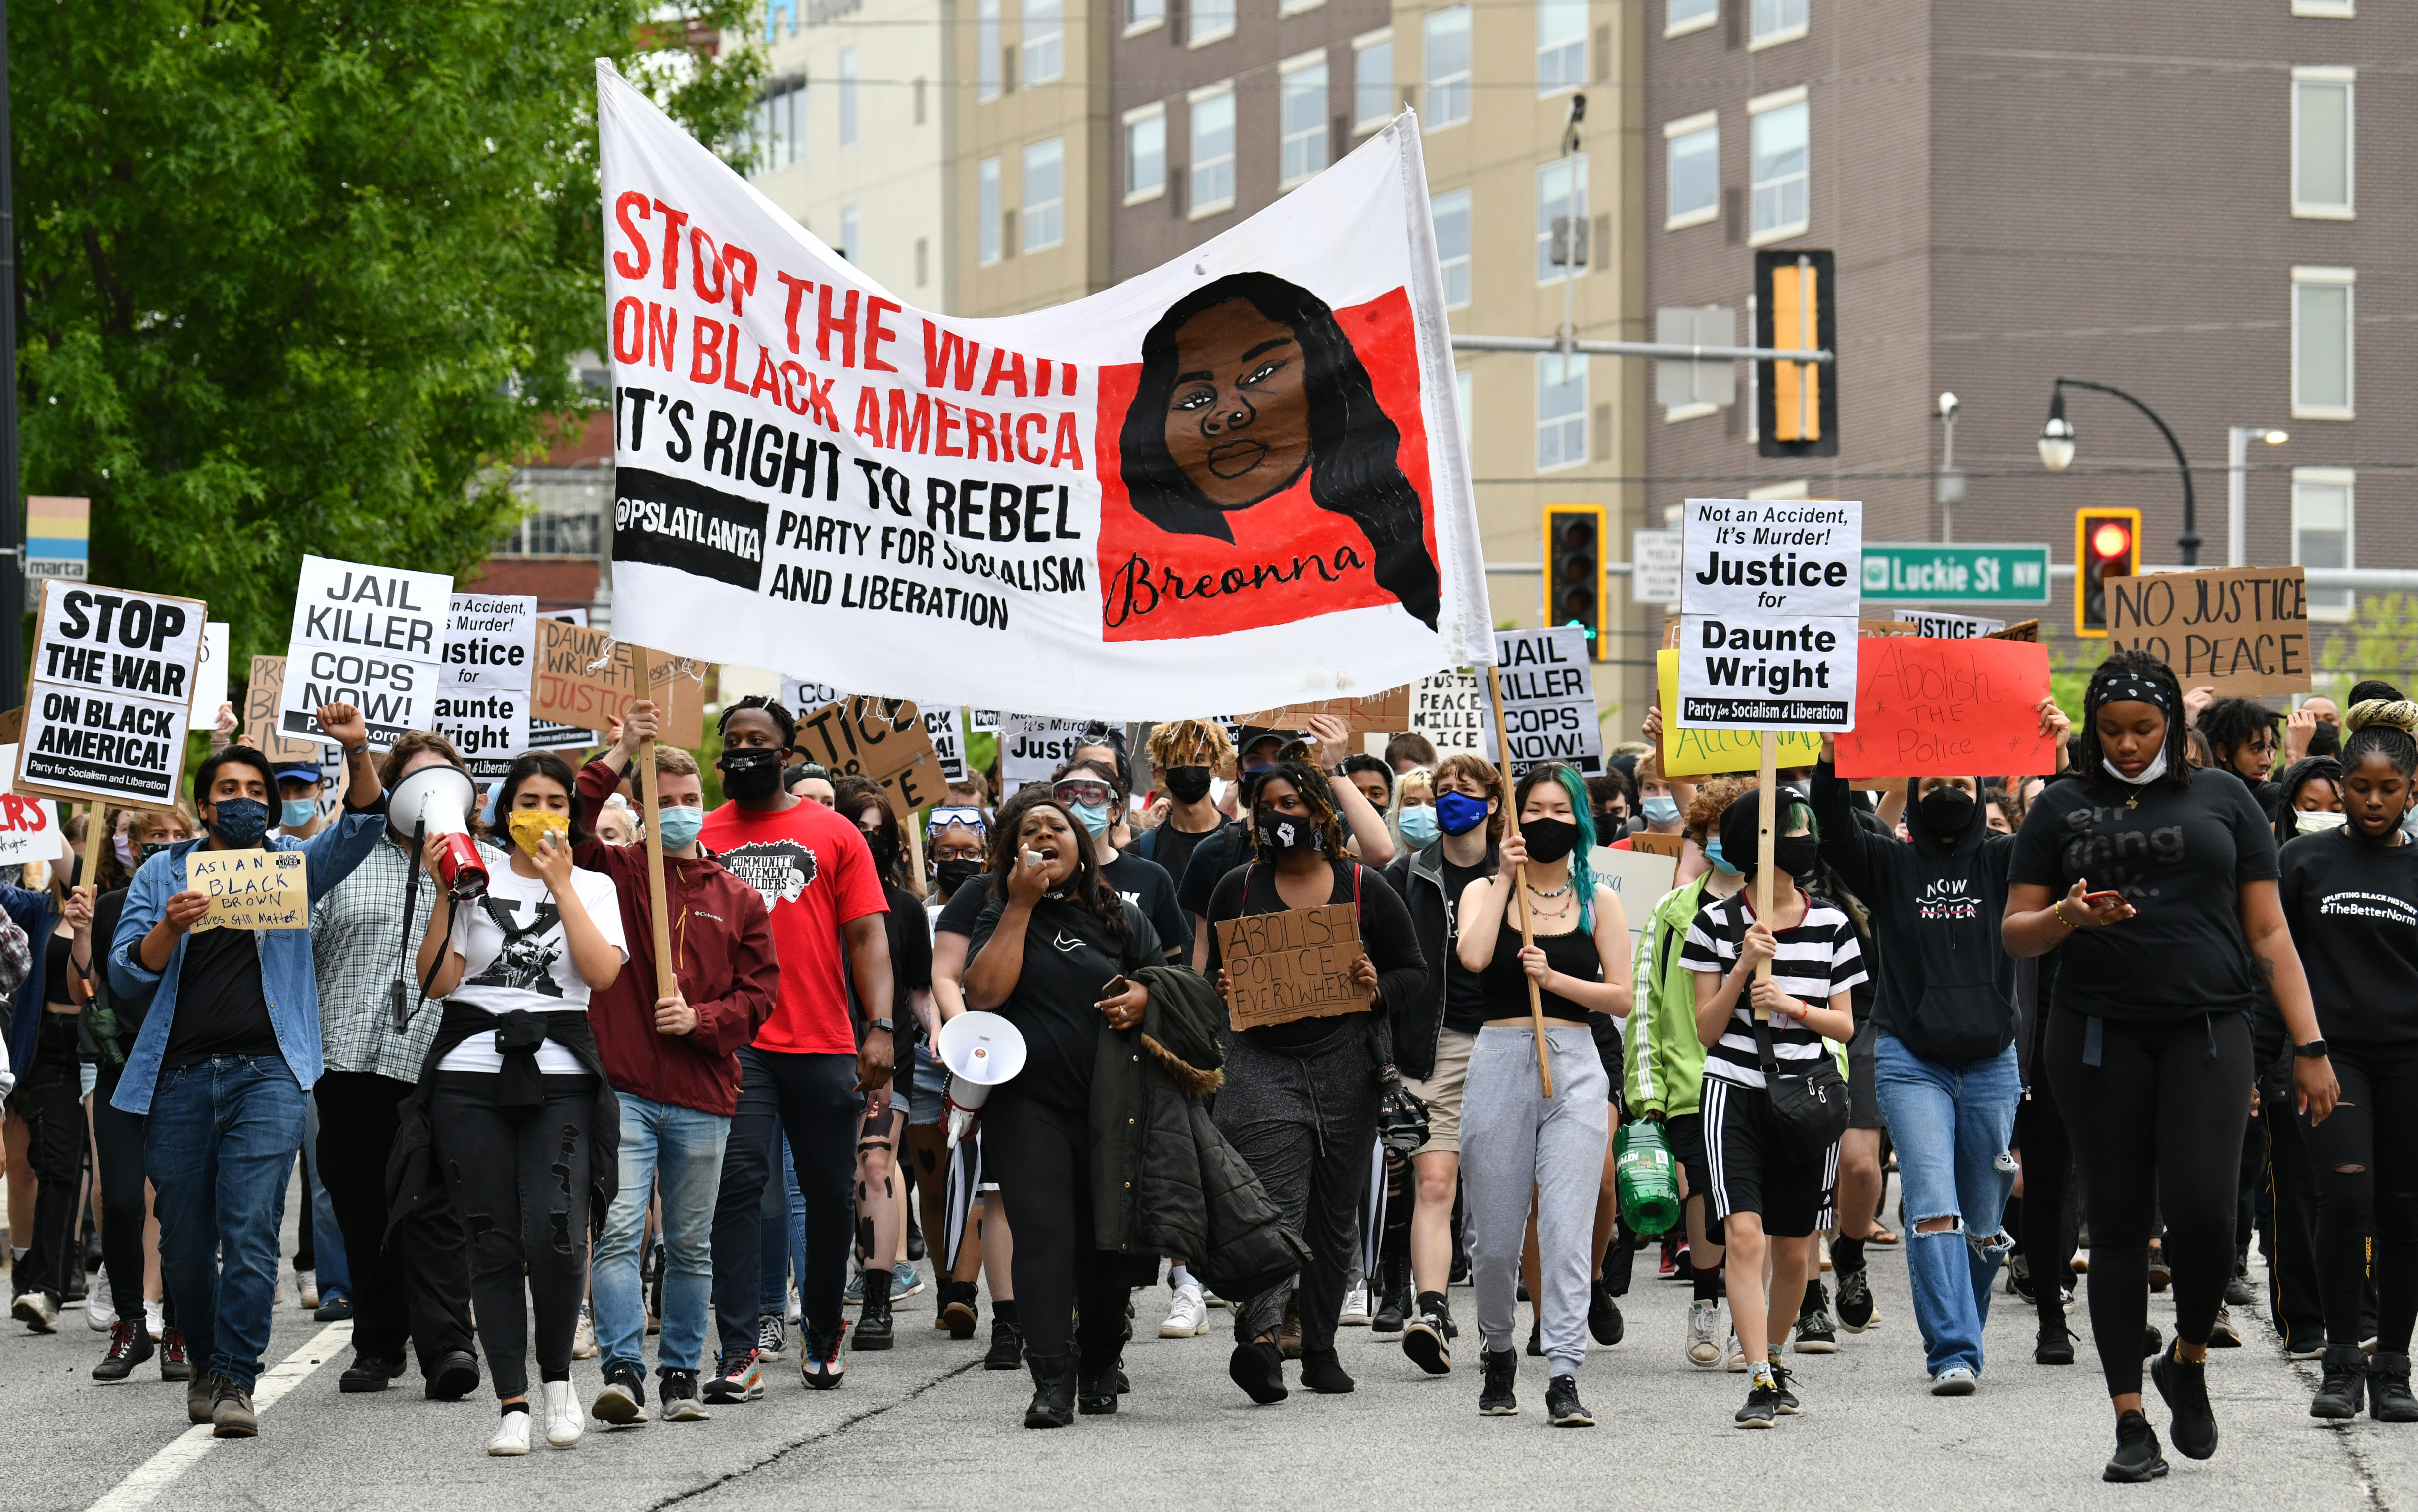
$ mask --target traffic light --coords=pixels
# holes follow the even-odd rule
[[[2104,579],[2138,574],[2140,512],[2136,510],[2082,509],[2075,512],[2075,634],[2080,636],[2105,637],[2111,633]]]
[[[1585,629],[1591,660],[1603,661],[1611,654],[1603,630],[1607,594],[1604,552],[1606,508],[1600,505],[1559,504],[1545,507],[1544,622],[1548,627],[1572,625]]]
[[[1832,252],[1766,249],[1755,253],[1755,343],[1765,348],[1837,350],[1835,255]],[[1757,362],[1757,443],[1759,455],[1773,458],[1834,456],[1839,452],[1837,365],[1767,360]]]

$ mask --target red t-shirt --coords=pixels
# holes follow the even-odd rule
[[[706,816],[700,841],[732,872],[758,889],[768,908],[779,967],[779,985],[774,1010],[753,1042],[758,1048],[787,1053],[856,1053],[857,1043],[849,1018],[843,924],[887,909],[886,896],[866,843],[857,826],[819,803],[802,801],[788,810],[758,814],[727,802]]]

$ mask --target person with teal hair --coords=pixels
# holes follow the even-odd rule
[[[1594,1426],[1575,1389],[1594,1305],[1595,1224],[1609,1129],[1610,1082],[1589,1025],[1591,1016],[1627,1016],[1631,1003],[1629,929],[1616,893],[1598,884],[1587,862],[1595,838],[1584,783],[1574,768],[1552,762],[1532,769],[1513,788],[1518,826],[1502,840],[1500,874],[1471,882],[1462,894],[1457,949],[1462,966],[1479,976],[1488,1014],[1470,1057],[1461,1144],[1481,1350],[1481,1415],[1516,1413],[1515,1295],[1533,1193],[1541,1285],[1535,1292],[1538,1347],[1550,1360],[1546,1416],[1556,1427]],[[1553,1095],[1544,1094],[1530,990],[1541,1003]],[[1524,902],[1533,941],[1523,942],[1520,903]]]

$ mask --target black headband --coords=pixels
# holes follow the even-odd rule
[[[2169,713],[2173,713],[2173,705],[2164,687],[2150,680],[2129,673],[2116,675],[2101,684],[2093,707],[2120,701],[2138,701],[2150,703]]]

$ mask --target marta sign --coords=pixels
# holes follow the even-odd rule
[[[1854,726],[1859,598],[1862,590],[1861,504],[1848,501],[1690,499],[1683,517],[1682,616],[1676,727],[1844,730]]]

